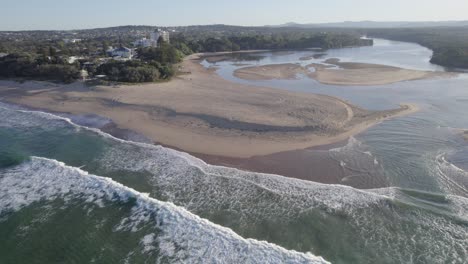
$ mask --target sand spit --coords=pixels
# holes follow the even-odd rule
[[[169,82],[140,85],[88,87],[82,84],[60,85],[41,82],[31,82],[19,83],[11,81],[0,81],[0,97],[6,101],[46,110],[76,114],[95,114],[112,119],[119,128],[132,130],[145,136],[155,142],[193,153],[243,158],[305,148],[338,142],[360,132],[385,119],[417,111],[415,106],[409,105],[390,111],[368,111],[354,106],[337,98],[307,93],[297,93],[276,89],[232,83],[218,76],[215,72],[200,65],[200,56],[192,55],[184,60],[180,67],[186,74],[178,76]]]
[[[341,62],[337,59],[327,59],[324,64],[313,63],[303,67],[297,64],[283,64],[267,65],[241,68],[235,71],[234,75],[239,78],[249,80],[267,80],[278,79],[289,80],[297,78],[297,74],[304,74],[322,83],[333,85],[356,86],[382,85],[405,81],[438,78],[448,78],[456,76],[456,73],[423,71],[407,69],[383,65],[348,62]],[[309,71],[312,67],[315,71]]]
[[[324,84],[361,86],[368,85],[382,85],[405,81],[418,80],[436,78],[447,78],[456,76],[456,74],[447,72],[441,72],[423,71],[407,69],[383,65],[362,63],[346,62],[341,62],[337,59],[328,59],[324,63],[335,65],[339,67],[339,69],[333,69],[314,64],[307,66],[315,68],[315,72],[309,74],[310,77]]]

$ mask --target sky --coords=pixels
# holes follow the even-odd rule
[[[468,20],[468,0],[232,0],[228,1],[216,0],[80,0],[0,0],[0,30],[18,30],[79,29],[127,25],[179,26],[188,25],[225,24],[251,26],[276,25],[288,22],[307,23],[315,23],[370,20],[377,21],[431,21]]]

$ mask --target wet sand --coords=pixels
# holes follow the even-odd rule
[[[361,189],[368,189],[388,187],[389,185],[384,175],[362,175],[359,177],[347,177],[354,173],[341,166],[339,162],[331,158],[329,154],[330,149],[341,147],[347,144],[347,140],[328,145],[315,147],[299,150],[288,151],[267,155],[248,158],[233,158],[193,153],[190,154],[199,158],[210,164],[214,165],[237,168],[243,170],[272,174],[327,184],[337,184],[346,185]]]
[[[338,142],[363,131],[385,119],[414,112],[416,108],[410,105],[404,106],[400,109],[385,111],[368,111],[354,106],[337,98],[307,93],[297,93],[271,88],[244,85],[230,82],[220,77],[210,69],[206,69],[199,64],[200,60],[199,56],[195,55],[185,59],[180,68],[185,74],[177,77],[169,82],[139,85],[86,87],[82,84],[61,85],[41,82],[32,82],[18,83],[10,81],[0,81],[0,96],[5,101],[51,111],[75,114],[95,114],[111,119],[119,128],[131,130],[143,135],[152,141],[161,143],[187,152],[238,158],[246,158],[306,148]]]
[[[322,64],[313,63],[305,67],[295,64],[275,64],[240,68],[233,72],[235,77],[247,80],[268,80],[279,79],[286,80],[297,79],[298,74],[302,74],[314,79],[321,83],[333,85],[356,86],[384,85],[404,81],[438,78],[448,78],[456,76],[456,73],[422,71],[406,69],[391,66],[363,63],[345,62],[341,62],[337,59],[328,59]],[[313,73],[309,70],[313,68]]]
[[[287,177],[327,184],[339,184],[351,186],[355,188],[364,189],[382,188],[390,186],[385,177],[381,174],[363,175],[359,177],[348,177],[355,172],[348,170],[330,156],[329,150],[345,146],[348,142],[348,139],[331,144],[297,150],[281,152],[268,155],[249,157],[251,158],[238,158],[210,155],[198,153],[188,153],[201,159],[207,163],[213,165],[236,168],[241,170],[271,174],[281,175]],[[113,123],[109,123],[99,129],[118,138],[135,141],[149,143],[147,139],[130,130],[121,129]],[[157,142],[152,143],[166,147],[173,148]],[[175,150],[184,151],[179,149]]]
[[[234,76],[241,79],[250,80],[271,80],[275,79],[286,80],[297,79],[297,74],[305,74],[309,73],[305,68],[298,64],[287,63],[289,64],[279,64],[260,66],[245,67],[237,70],[234,72]]]
[[[421,71],[406,69],[390,66],[374,64],[347,62],[341,62],[337,59],[329,59],[324,62],[340,67],[336,69],[317,64],[312,64],[307,67],[312,67],[316,70],[308,76],[322,83],[334,85],[357,86],[382,85],[405,81],[439,78],[448,78],[456,76],[454,73],[442,72]]]
[[[219,166],[230,167],[248,171],[272,174],[327,184],[340,184],[362,189],[368,189],[385,187],[389,186],[383,175],[374,174],[361,177],[348,177],[352,172],[341,166],[339,162],[330,157],[329,150],[342,147],[347,144],[347,140],[336,143],[304,149],[283,152],[261,156],[256,156],[248,158],[238,158],[226,157],[196,153],[188,153],[194,156],[201,159],[210,164]],[[57,115],[71,119],[76,124],[89,127],[96,128],[115,137],[120,139],[151,144],[160,145],[182,151],[182,150],[153,141],[143,135],[131,130],[119,128],[112,120],[93,114],[89,115],[76,115],[65,113],[49,111],[42,109],[22,106],[12,105],[15,108],[36,111],[45,111]]]

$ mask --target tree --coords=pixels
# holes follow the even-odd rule
[[[158,47],[160,46],[165,42],[163,37],[161,36],[160,35],[157,41]]]
[[[55,57],[57,52],[56,53],[56,49],[54,47],[50,46],[49,47],[49,55],[53,57]]]

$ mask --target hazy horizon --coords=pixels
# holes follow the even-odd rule
[[[120,27],[131,26],[146,26],[153,27],[172,28],[190,26],[204,26],[223,25],[228,26],[251,27],[265,27],[286,26],[291,23],[302,25],[320,25],[340,23],[358,23],[362,22],[379,23],[428,23],[461,22],[467,22],[468,24],[468,19],[464,20],[444,20],[424,21],[420,20],[416,21],[399,20],[391,21],[360,20],[346,21],[315,22],[305,22],[301,23],[294,21],[286,21],[282,23],[275,24],[255,25],[249,25],[229,24],[223,23],[201,24],[172,25],[146,24],[121,24],[101,26],[76,28],[48,28],[38,29],[34,28],[28,29],[0,29],[0,31],[65,31],[82,30],[86,30],[104,28]]]
[[[189,3],[179,0],[172,1],[168,3],[161,1],[142,0],[137,2],[129,2],[120,0],[99,2],[88,0],[78,2],[51,0],[45,0],[40,2],[28,0],[19,0],[12,2],[4,3],[2,7],[4,11],[0,19],[0,31],[15,30],[66,30],[96,28],[129,25],[170,26],[204,25],[221,24],[245,26],[254,26],[277,25],[292,22],[304,24],[315,23],[329,23],[351,21],[402,22],[417,22],[464,21],[468,19],[464,13],[468,8],[468,1],[460,0],[448,0],[443,2],[436,0],[417,0],[409,2],[401,0],[389,1],[379,0],[375,1],[365,0],[350,1],[344,0],[333,0],[325,2],[315,2],[303,0],[294,1],[294,4],[277,1],[267,1],[263,0],[253,1],[240,0],[235,3],[229,2],[220,5],[219,1],[207,0]]]

